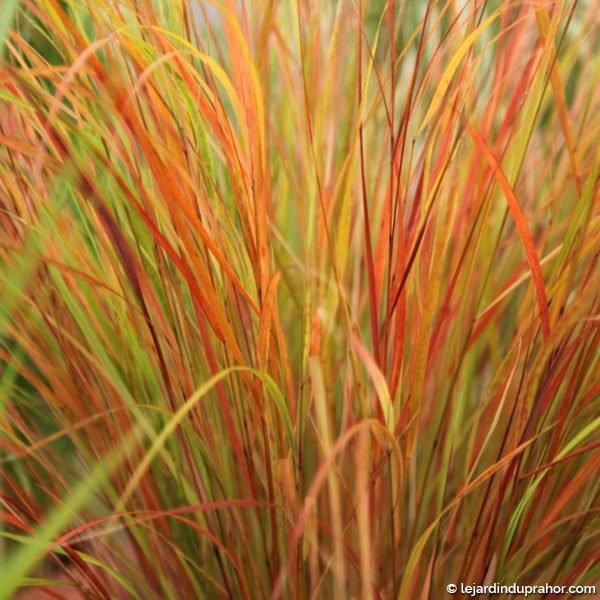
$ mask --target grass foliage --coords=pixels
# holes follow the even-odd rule
[[[600,379],[599,308],[600,22],[595,1],[563,0],[3,0],[0,19],[0,599],[13,597],[29,587],[42,597],[137,598],[442,598],[447,582],[600,584]]]

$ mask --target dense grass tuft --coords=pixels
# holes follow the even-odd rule
[[[600,355],[598,258],[600,247],[600,24],[596,2],[578,0],[2,0],[0,25],[0,597],[171,598],[444,598],[447,583],[600,585]]]

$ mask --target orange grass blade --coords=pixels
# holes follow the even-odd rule
[[[547,295],[540,263],[529,229],[526,218],[515,194],[499,163],[487,144],[476,129],[461,115],[461,119],[479,149],[485,157],[493,171],[495,177],[503,192],[520,236],[531,272],[536,294],[537,302],[544,337],[547,341],[551,335]]]

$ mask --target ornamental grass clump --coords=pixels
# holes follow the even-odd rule
[[[600,586],[600,355],[598,258],[600,247],[600,20],[592,0],[2,0],[0,27],[0,598],[172,599],[443,598],[452,584],[470,584]]]

